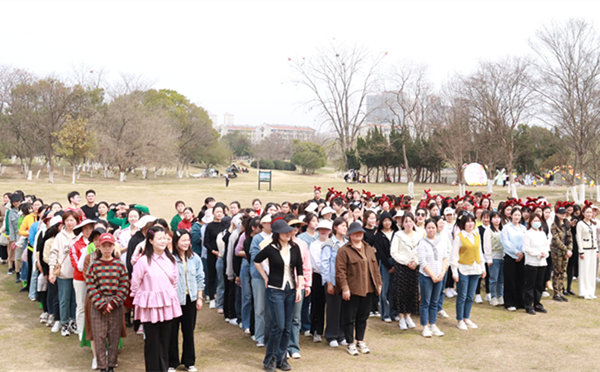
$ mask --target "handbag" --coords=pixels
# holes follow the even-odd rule
[[[62,261],[59,265],[55,265],[54,269],[53,270],[53,274],[56,278],[57,277],[59,276],[61,271],[62,265],[65,261],[68,256],[68,254],[66,254]]]

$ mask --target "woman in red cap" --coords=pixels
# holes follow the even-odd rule
[[[86,279],[88,295],[92,304],[90,315],[98,368],[103,372],[112,371],[117,364],[117,351],[123,319],[123,305],[128,293],[129,283],[128,274],[124,264],[113,255],[115,242],[114,237],[108,233],[103,233],[99,239],[99,249],[95,252],[94,261],[89,266]]]

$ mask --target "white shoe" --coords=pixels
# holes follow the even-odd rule
[[[454,296],[453,289],[451,288],[447,288],[445,291],[445,293],[446,297],[451,298],[455,297]]]
[[[229,320],[229,324],[236,326],[238,325],[237,322],[237,318],[234,318]]]
[[[407,327],[411,329],[416,327],[415,323],[413,321],[409,315],[408,317],[407,315],[406,320]]]
[[[497,297],[496,299],[495,297],[491,299],[490,304],[492,306],[498,306],[498,302]]]
[[[597,299],[597,296],[593,295],[591,295],[592,300],[593,299]]]
[[[137,335],[144,335],[143,325],[140,325],[138,328],[138,330],[136,332]]]
[[[357,345],[358,349],[362,354],[366,354],[370,353],[370,350],[364,341],[360,341],[356,343],[358,344]]]
[[[243,329],[243,325],[241,321],[238,325],[240,329]]]
[[[176,369],[172,367],[169,367],[168,370],[168,372],[176,372]]]
[[[304,336],[308,337],[312,337],[312,333],[308,330],[304,332]]]
[[[337,348],[339,345],[337,340],[332,340],[329,342],[329,346],[333,348]]]
[[[295,352],[291,354],[291,358],[294,359],[299,359],[301,358],[301,354],[299,352]]]
[[[187,371],[190,372],[197,372],[197,368],[194,366],[189,366],[188,368],[187,366]]]
[[[434,324],[430,326],[431,330],[431,331],[434,336],[439,337],[444,336],[444,332],[443,332],[438,328],[436,324]]]
[[[480,294],[477,294],[474,301],[475,303],[479,304],[483,303],[483,300]]]
[[[256,339],[255,335],[252,335],[251,338],[252,341],[256,341]]]
[[[55,322],[54,320],[54,325],[52,327],[51,332],[56,333],[60,331],[61,327],[60,321],[56,320]]]
[[[349,345],[345,339],[343,339],[340,343],[340,345],[344,346],[348,346]]]
[[[458,293],[457,292],[454,288],[451,288],[451,289],[453,296],[457,296]]]
[[[432,337],[432,332],[429,326],[430,325],[425,325],[422,332],[422,336],[428,338]]]
[[[405,318],[403,317],[401,317],[399,321],[399,326],[401,330],[406,330],[408,329]]]
[[[487,293],[489,294],[486,294],[485,301],[490,302],[492,297],[491,298],[491,294]]]
[[[443,318],[449,318],[449,316],[446,311],[442,309],[438,313],[439,316]]]
[[[52,327],[54,323],[54,316],[53,314],[49,314],[47,319],[46,322],[46,326],[48,327]]]
[[[251,329],[246,329],[245,328],[244,333],[248,335],[251,333],[250,330]]]
[[[346,349],[349,354],[353,356],[355,356],[359,355],[359,353],[357,349],[355,343],[348,345]]]
[[[507,308],[508,311],[512,312],[516,311],[516,307],[512,306]]]
[[[542,292],[542,297],[550,297],[550,296],[549,292],[545,291]]]
[[[391,323],[392,321],[392,319],[390,318],[386,318],[382,320],[387,323]]]
[[[48,319],[48,314],[49,313],[45,312],[40,315],[40,323],[46,323],[46,322]]]
[[[399,321],[400,319],[400,317],[398,316],[396,316],[392,319],[395,321]]]
[[[318,343],[322,342],[322,338],[321,335],[315,334],[313,337],[313,341],[314,343]]]
[[[61,327],[61,335],[66,337],[70,335],[68,324],[63,324]]]
[[[458,322],[457,327],[460,330],[468,330],[468,328],[465,322],[463,321],[465,320],[462,320]]]
[[[265,347],[265,344],[263,342],[259,342],[255,345],[259,348]]]
[[[500,296],[498,300],[498,304],[499,306],[503,306],[504,304],[504,300],[503,296]]]
[[[96,370],[97,368],[97,360],[95,357],[92,359],[91,368],[92,370]]]
[[[215,300],[211,300],[209,304],[209,309],[213,309],[216,308],[216,304]]]
[[[470,328],[475,329],[479,328],[478,327],[476,324],[469,319],[464,319],[465,324]]]
[[[585,295],[583,298],[586,300],[591,300],[592,298],[592,296],[590,295]]]

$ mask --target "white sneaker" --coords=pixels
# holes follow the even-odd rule
[[[209,304],[209,309],[213,309],[216,308],[216,304],[215,300],[211,300]]]
[[[445,291],[445,293],[446,297],[451,298],[455,297],[454,296],[453,289],[451,288],[447,288]]]
[[[593,299],[597,299],[597,296],[595,295],[591,295],[592,300]]]
[[[312,337],[312,333],[308,330],[304,332],[304,336],[308,337]]]
[[[507,308],[508,311],[512,312],[516,311],[516,307],[512,306]]]
[[[399,326],[401,330],[406,330],[408,329],[405,318],[403,317],[401,317],[399,321]]]
[[[334,339],[329,342],[329,346],[333,348],[337,348],[339,346],[338,341]]]
[[[480,294],[477,294],[474,301],[475,301],[475,303],[479,304],[483,303],[483,300]]]
[[[95,357],[92,359],[91,368],[92,370],[96,370],[97,368],[97,360]]]
[[[243,325],[241,321],[238,325],[240,329],[243,329]]]
[[[442,309],[438,313],[439,316],[443,318],[449,318],[449,316],[446,311]]]
[[[60,331],[61,327],[60,321],[56,320],[55,322],[54,320],[54,325],[52,327],[51,332],[56,333]]]
[[[491,299],[490,304],[492,306],[498,306],[498,299],[494,297],[494,298]]]
[[[295,352],[291,354],[291,358],[294,359],[299,359],[301,358],[301,354],[299,352]]]
[[[411,329],[416,327],[416,326],[411,317],[407,315],[406,320],[407,327]]]
[[[244,332],[246,334],[250,334],[250,332],[251,334],[250,329],[245,329]]]
[[[453,296],[457,296],[458,293],[457,292],[454,288],[450,288],[452,292]]]
[[[321,335],[315,334],[313,337],[313,341],[314,343],[318,343],[322,342],[322,338]]]
[[[386,318],[382,320],[387,323],[391,323],[392,321],[392,319],[390,318]]]
[[[229,324],[236,326],[238,325],[237,322],[237,318],[233,318],[229,320]]]
[[[48,314],[47,312],[43,312],[40,316],[40,323],[46,323],[46,322],[48,319]]]
[[[469,328],[476,329],[479,327],[473,322],[469,319],[464,319],[464,321]]]
[[[346,340],[344,338],[340,343],[340,345],[344,346],[348,346],[348,344]]]
[[[468,328],[465,322],[463,321],[465,320],[462,320],[458,322],[457,327],[460,330],[468,330]]]
[[[400,317],[398,316],[396,316],[392,319],[395,321],[399,321],[400,319]]]
[[[189,366],[188,368],[187,366],[187,371],[190,372],[197,372],[197,368],[194,366]]]
[[[176,369],[172,367],[169,367],[168,370],[168,372],[176,372]]]
[[[138,330],[136,332],[137,335],[144,335],[143,325],[140,325],[138,328]]]
[[[360,341],[356,343],[358,344],[357,345],[358,349],[362,354],[366,354],[370,353],[370,350],[364,341]]]
[[[349,354],[353,356],[355,356],[359,355],[359,353],[357,349],[355,344],[353,343],[349,345],[348,345],[346,349]]]
[[[550,296],[549,292],[545,291],[542,292],[542,297],[550,297]]]
[[[48,327],[52,327],[54,323],[54,316],[53,314],[49,314],[46,322],[46,326]]]
[[[265,347],[265,346],[264,342],[259,342],[255,345],[259,348]]]
[[[444,332],[443,332],[438,328],[436,324],[434,324],[430,326],[431,330],[431,331],[434,336],[439,337],[444,336]]]
[[[68,324],[63,324],[61,327],[61,335],[66,337],[70,335],[69,328]]]
[[[504,300],[503,296],[500,296],[498,300],[498,304],[499,306],[503,306],[504,304]]]
[[[425,325],[422,332],[422,336],[428,338],[432,337],[432,332],[429,326],[430,325]]]
[[[256,341],[256,339],[255,335],[252,335],[251,338],[252,341]]]
[[[490,302],[492,297],[491,298],[491,294],[487,293],[489,294],[486,294],[485,301]]]
[[[583,298],[586,300],[591,300],[592,298],[592,296],[590,295],[585,295]]]

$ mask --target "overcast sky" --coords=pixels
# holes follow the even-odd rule
[[[317,48],[336,42],[367,47],[373,54],[387,52],[386,66],[408,60],[428,65],[430,80],[437,86],[456,73],[467,73],[473,70],[479,60],[493,60],[509,55],[530,54],[528,42],[541,27],[573,17],[584,18],[600,28],[600,1],[249,1],[22,1],[0,1],[0,63],[24,68],[40,76],[48,75],[69,76],[75,67],[86,66],[95,71],[105,70],[108,82],[116,80],[121,73],[140,75],[154,87],[174,89],[217,116],[220,125],[226,112],[234,114],[236,124],[254,125],[269,123],[316,126],[321,120],[307,110],[306,102],[310,95],[292,82],[296,77],[288,62],[289,57],[312,56]]]

